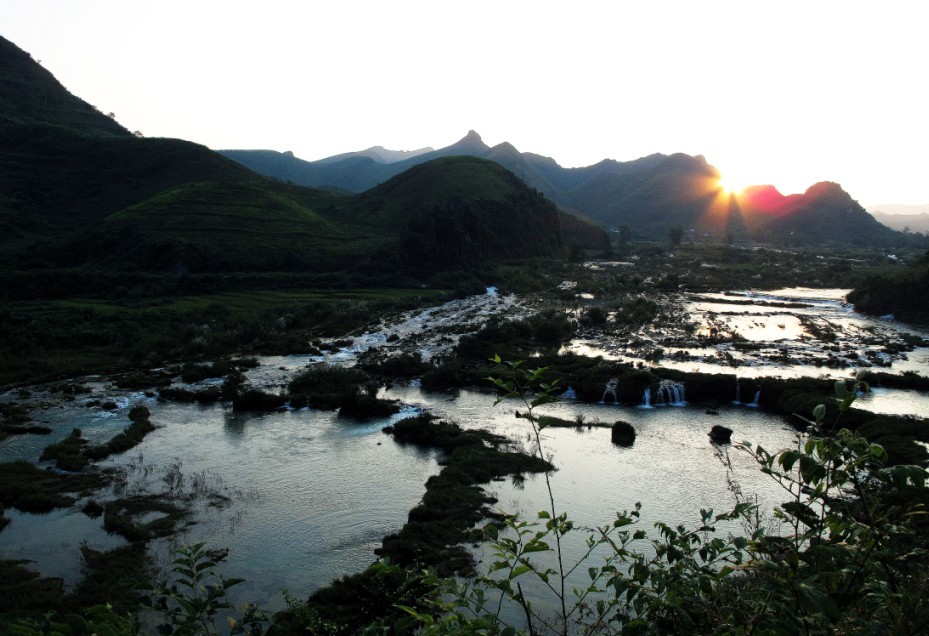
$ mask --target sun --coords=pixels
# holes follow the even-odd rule
[[[720,177],[717,182],[720,189],[729,195],[738,195],[745,189],[746,185],[739,182],[728,177]]]

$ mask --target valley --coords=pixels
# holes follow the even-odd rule
[[[570,169],[506,143],[489,148],[474,130],[449,147],[403,152],[376,147],[309,162],[271,151],[222,151],[180,139],[144,138],[70,93],[28,53],[0,36],[0,630],[26,634],[251,633],[613,633],[624,628],[688,634],[783,618],[791,627],[867,625],[874,615],[894,625],[927,626],[924,503],[929,444],[929,254],[925,237],[881,226],[839,183],[824,181],[786,197],[771,185],[726,192],[719,171],[701,155],[661,154]],[[571,621],[566,606],[571,587],[580,591]]]

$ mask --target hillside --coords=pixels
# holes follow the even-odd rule
[[[784,196],[772,186],[757,186],[746,190],[738,199],[746,223],[752,236],[761,241],[794,245],[806,245],[830,243],[852,245],[891,244],[897,240],[897,233],[881,224],[836,183],[822,182],[813,185],[803,194]]]
[[[681,228],[694,240],[717,242],[788,244],[813,244],[848,241],[858,244],[888,244],[898,239],[892,231],[875,223],[849,195],[818,184],[802,195],[793,195],[778,203],[777,217],[751,196],[732,199],[719,186],[719,172],[701,156],[655,154],[625,162],[607,160],[582,168],[564,168],[550,157],[522,152],[507,142],[490,148],[473,129],[464,138],[449,146],[392,163],[383,163],[360,151],[313,162],[303,161],[286,152],[228,150],[221,153],[259,172],[297,184],[361,192],[426,161],[453,156],[474,156],[494,161],[555,202],[561,209],[584,216],[606,229],[627,226],[638,239],[666,240],[670,229]]]
[[[562,239],[559,214],[555,205],[496,163],[471,157],[451,157],[436,159],[414,167],[359,196],[352,207],[364,221],[386,233],[399,228],[399,260],[404,267],[444,270],[478,265],[487,259],[504,258],[550,257],[561,253]]]
[[[378,276],[400,271],[424,280],[436,271],[487,266],[495,261],[563,255],[562,218],[552,203],[494,162],[464,157],[433,159],[397,176],[371,191],[355,195],[296,186],[259,175],[236,162],[199,145],[182,140],[138,138],[66,90],[25,53],[3,39],[0,49],[0,99],[3,137],[0,146],[0,258],[10,282],[17,271],[48,272],[46,279],[63,270],[181,274],[219,272],[364,272]],[[337,162],[339,169],[350,173],[352,165],[412,166],[418,151],[399,153],[375,148]],[[579,220],[570,224],[572,240],[598,249],[606,245],[605,233]],[[285,155],[267,155],[267,162],[294,159]]]
[[[97,109],[69,93],[50,73],[33,60],[31,56],[0,35],[0,129],[6,126],[30,124],[48,124],[58,126],[89,135],[128,136],[129,132],[112,119],[101,114]]]

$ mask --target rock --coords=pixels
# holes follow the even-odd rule
[[[732,430],[727,427],[719,425],[714,425],[708,434],[712,442],[718,444],[729,444],[731,441]]]
[[[623,421],[618,421],[612,426],[611,433],[611,439],[612,443],[622,446],[632,446],[635,440],[636,432],[633,426],[627,422]]]

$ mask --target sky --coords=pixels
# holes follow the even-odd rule
[[[785,194],[802,192],[818,181],[837,181],[861,204],[929,204],[929,113],[925,93],[927,60],[923,1],[791,0],[692,1],[478,0],[387,1],[167,0],[0,0],[0,34],[39,60],[69,91],[148,137],[177,137],[218,149],[273,149],[311,160],[378,145],[397,150],[449,146],[473,128],[490,145],[508,141],[522,151],[550,156],[566,167],[590,165],[606,158],[625,161],[655,153],[700,154],[719,169],[727,185],[773,184]]]

